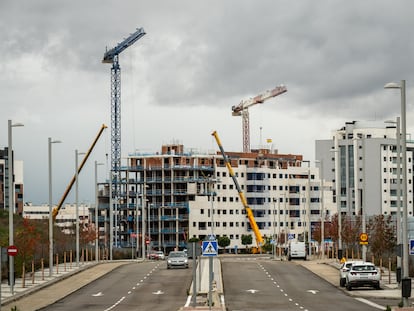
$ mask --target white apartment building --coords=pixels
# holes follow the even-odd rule
[[[55,224],[60,227],[63,232],[67,234],[71,234],[75,233],[76,215],[76,204],[63,204],[55,220]],[[49,204],[35,205],[30,204],[32,203],[26,203],[23,207],[23,218],[40,220],[43,219],[49,219]],[[78,213],[80,226],[88,226],[89,220],[89,209],[91,208],[90,204],[78,204]],[[57,206],[53,206],[54,209]]]
[[[335,185],[336,180],[340,180],[340,203],[341,213],[345,215],[359,215],[363,212],[368,216],[381,214],[388,215],[396,215],[397,211],[398,165],[397,138],[397,131],[395,125],[377,121],[355,121],[346,123],[344,127],[333,132],[330,140],[316,140],[316,159],[323,161],[324,165],[324,176]],[[407,178],[408,216],[413,216],[413,161],[414,141],[408,139],[407,144]],[[400,168],[400,188],[402,190],[402,168]],[[398,196],[400,201],[402,207],[402,196]]]

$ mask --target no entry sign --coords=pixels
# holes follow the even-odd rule
[[[18,252],[18,250],[16,246],[14,245],[12,245],[8,247],[7,250],[7,254],[10,256],[16,256]]]

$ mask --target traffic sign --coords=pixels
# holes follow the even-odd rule
[[[202,246],[202,252],[203,256],[217,256],[218,252],[218,248],[217,241],[203,241]]]
[[[16,256],[18,252],[18,250],[16,246],[14,245],[10,245],[7,249],[7,254],[10,256]]]
[[[412,239],[410,239],[410,246],[409,253],[410,255],[414,255],[414,240]]]
[[[367,245],[368,243],[368,234],[366,233],[361,233],[359,237],[360,237],[360,245]]]

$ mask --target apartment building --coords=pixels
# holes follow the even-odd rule
[[[23,161],[14,160],[13,164],[14,190],[14,212],[22,216],[23,209],[24,199],[23,174]],[[7,147],[0,151],[0,209],[8,209],[9,192],[8,163],[8,149]]]
[[[315,144],[316,158],[324,162],[324,176],[333,183],[339,180],[340,198],[340,207],[342,215],[360,215],[364,213],[368,216],[383,214],[396,216],[398,196],[402,206],[402,196],[397,195],[398,181],[399,177],[402,190],[402,167],[398,175],[397,129],[395,125],[377,121],[352,121],[345,124],[341,129],[333,131],[330,140],[317,140]],[[413,216],[413,160],[414,142],[410,138],[407,142],[407,178],[408,216]]]
[[[114,244],[121,246],[137,245],[136,231],[140,240],[142,230],[147,247],[168,251],[175,248],[180,249],[187,247],[187,240],[194,237],[202,239],[211,234],[230,237],[230,248],[245,248],[241,243],[242,235],[253,235],[253,245],[257,245],[237,190],[224,162],[222,155],[213,151],[203,153],[195,150],[184,150],[184,146],[179,144],[162,145],[160,154],[131,154],[128,159],[128,166],[122,168],[121,191],[109,205],[109,184],[101,184],[99,188],[99,227],[108,226],[109,206],[114,206]],[[302,164],[302,155],[287,155],[279,154],[273,150],[261,149],[246,153],[231,152],[227,153],[242,190],[253,213],[262,236],[271,237],[282,234],[289,238],[296,239],[303,234],[310,222],[312,228],[321,221],[321,181],[319,177],[319,169]],[[336,208],[333,202],[331,183],[324,183],[324,207],[328,219]]]
[[[76,214],[76,204],[71,204],[67,203],[62,206],[55,220],[55,224],[66,234],[75,234]],[[23,210],[22,217],[25,218],[35,220],[49,219],[49,204],[35,205],[31,203],[27,203],[23,205]],[[89,217],[90,213],[91,205],[82,203],[77,205],[78,209],[79,222],[81,227],[88,227],[89,223]],[[56,206],[53,206],[54,209]]]

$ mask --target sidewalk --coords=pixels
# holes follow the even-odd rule
[[[94,280],[107,273],[124,264],[130,263],[133,261],[103,262],[105,261],[96,262],[93,261],[81,263],[76,267],[76,263],[68,264],[61,264],[57,267],[55,266],[53,270],[52,276],[49,276],[49,270],[39,271],[35,272],[34,279],[30,271],[26,275],[23,287],[23,279],[17,277],[13,289],[13,295],[7,280],[3,280],[1,286],[1,304],[0,310],[9,310],[13,307],[17,307],[17,309],[26,311],[33,310],[37,310],[53,303],[82,287]],[[53,296],[47,288],[53,284]]]
[[[367,298],[382,298],[397,299],[401,298],[401,289],[397,283],[396,276],[394,272],[389,273],[388,270],[383,268],[381,283],[381,290],[362,290],[354,289],[351,291],[347,291],[344,287],[343,290],[352,296]],[[337,259],[313,259],[315,260],[310,260],[298,262],[303,266],[335,286],[339,288],[339,269],[340,265]],[[412,293],[414,293],[414,282],[412,282]]]

